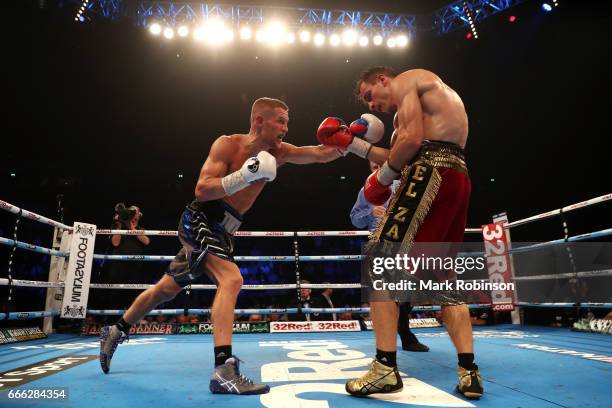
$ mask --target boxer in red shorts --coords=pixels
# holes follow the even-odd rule
[[[414,242],[463,242],[471,185],[465,162],[464,151],[468,134],[468,118],[461,98],[434,73],[421,69],[410,70],[399,74],[387,67],[374,67],[364,72],[357,82],[355,91],[359,98],[371,111],[395,113],[391,150],[374,146],[357,136],[366,132],[368,123],[354,123],[348,128],[337,118],[326,118],[318,129],[317,137],[321,143],[356,154],[381,165],[381,168],[367,178],[364,188],[365,199],[374,205],[380,205],[390,198],[392,181],[401,176],[400,187],[392,199],[385,214],[372,238],[374,243],[397,243],[408,249]],[[371,315],[375,331],[377,354],[370,370],[360,378],[347,382],[346,389],[351,395],[364,396],[374,393],[400,392],[403,386],[396,364],[396,341],[398,306],[394,301],[371,301]],[[481,398],[483,391],[479,370],[474,360],[472,331],[468,307],[459,296],[450,295],[441,300],[444,322],[458,354],[458,367],[459,383],[456,390],[468,398]]]

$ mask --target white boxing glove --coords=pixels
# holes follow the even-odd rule
[[[272,181],[275,179],[277,166],[275,157],[266,151],[261,151],[257,156],[247,159],[240,169],[222,178],[221,182],[224,190],[227,195],[231,195],[247,187],[254,182],[261,180]]]
[[[374,115],[367,113],[363,113],[360,118],[352,122],[349,127],[350,133],[354,135],[362,138],[371,143],[376,143],[380,141],[384,135],[384,125],[380,119]]]

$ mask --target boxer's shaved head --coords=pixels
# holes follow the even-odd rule
[[[257,116],[261,116],[265,117],[269,114],[273,112],[275,108],[280,108],[286,111],[290,111],[286,103],[278,99],[266,97],[263,97],[256,100],[252,105],[250,121],[252,125],[253,124]]]

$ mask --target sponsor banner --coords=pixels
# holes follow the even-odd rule
[[[253,322],[255,323],[250,323],[250,328],[249,332],[252,333],[269,333],[269,324],[266,322]]]
[[[213,323],[182,323],[178,324],[172,323],[147,323],[132,326],[130,330],[130,335],[146,335],[157,334],[161,335],[180,334],[212,334],[213,330]],[[254,323],[234,323],[233,328],[233,333],[269,333],[269,328],[268,323],[264,322]],[[81,330],[81,335],[98,336],[102,325],[100,324],[83,323]]]
[[[358,320],[348,320],[346,321],[325,321],[303,322],[270,322],[270,333],[309,332],[324,332],[347,331],[360,331],[361,329]]]
[[[75,366],[94,360],[98,359],[97,355],[74,355],[58,357],[42,361],[8,371],[0,373],[0,391],[19,386],[38,380],[42,378],[68,369]]]
[[[188,323],[177,325],[176,334],[212,334],[214,325],[211,323]],[[249,333],[251,329],[251,323],[233,323],[233,333]]]
[[[411,329],[416,328],[424,328],[437,327],[441,327],[441,324],[434,318],[424,318],[420,319],[409,319],[409,326]],[[373,330],[373,326],[371,320],[364,320],[366,330]]]
[[[185,323],[176,325],[176,334],[212,334],[213,328],[214,327],[212,323]],[[233,323],[233,333],[268,333],[269,331],[268,323],[264,322],[253,322],[249,323]]]
[[[436,318],[422,318],[420,319],[409,319],[409,327],[412,328],[424,328],[437,327],[441,327],[441,325]]]
[[[513,283],[512,259],[508,251],[510,248],[510,243],[509,238],[503,224],[499,223],[482,225],[482,230],[489,281],[498,285],[497,289],[491,290],[491,301],[494,311],[502,310],[507,311],[513,311],[516,300],[514,285],[504,287],[504,284],[508,284]],[[495,309],[500,306],[503,309]]]
[[[140,334],[144,335],[159,334],[174,334],[175,329],[174,328],[175,325],[171,323],[145,323],[143,324],[133,325],[130,329],[130,335],[136,335]],[[81,328],[81,335],[92,335],[97,336],[100,334],[101,324],[93,323],[95,324],[88,323],[84,323]]]
[[[4,344],[20,342],[31,340],[38,339],[46,338],[48,336],[37,327],[27,327],[25,328],[0,328],[0,344]]]
[[[92,224],[88,224],[75,222],[74,226],[67,271],[61,313],[62,318],[81,319],[85,318],[88,298],[91,270],[93,258],[96,233],[96,226]]]

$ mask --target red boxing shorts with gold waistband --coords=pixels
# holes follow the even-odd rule
[[[384,254],[391,256],[407,254],[416,251],[420,254],[427,251],[439,257],[444,250],[446,256],[453,256],[457,246],[449,244],[462,242],[466,223],[471,187],[463,150],[455,144],[435,141],[425,141],[412,163],[404,167],[402,171],[400,184],[376,230],[371,235],[366,252],[370,256]],[[465,303],[460,293],[446,290],[419,296],[418,291],[411,292],[409,301],[414,304],[456,304]],[[454,279],[454,274],[438,271],[413,271],[410,278],[432,279],[438,282]],[[400,276],[392,274],[390,279],[397,280]],[[430,243],[445,243],[436,246]]]

